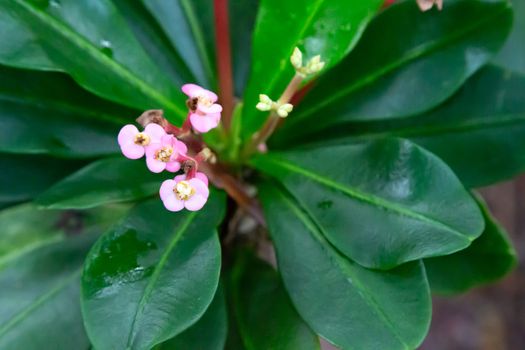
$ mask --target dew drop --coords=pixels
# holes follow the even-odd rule
[[[49,3],[50,7],[55,8],[55,9],[60,8],[61,4],[60,5],[60,1],[56,0],[50,0]]]
[[[113,55],[112,45],[110,41],[103,39],[100,41],[101,52],[110,57],[114,56]]]

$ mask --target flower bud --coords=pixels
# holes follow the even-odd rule
[[[298,47],[295,47],[292,55],[290,58],[290,60],[293,66],[296,70],[301,68],[302,66],[302,53]]]
[[[264,94],[260,94],[259,97],[259,103],[257,103],[256,108],[261,111],[268,111],[272,110],[273,106],[274,106],[275,102],[270,99],[270,97]]]
[[[289,103],[288,103],[280,105],[277,109],[276,112],[279,116],[283,118],[287,117],[289,113],[293,110],[293,105]]]

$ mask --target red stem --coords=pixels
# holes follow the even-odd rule
[[[217,50],[217,64],[219,80],[219,93],[220,101],[223,107],[223,123],[226,130],[229,130],[233,110],[234,98],[232,72],[231,57],[231,50],[229,24],[228,4],[228,0],[214,0],[215,27]]]

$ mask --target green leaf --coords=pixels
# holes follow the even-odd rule
[[[141,44],[146,52],[164,74],[166,74],[176,86],[180,86],[188,82],[195,81],[195,78],[182,58],[172,46],[170,41],[160,26],[141,1],[117,0],[112,0],[122,16],[125,18],[129,26],[137,39]]]
[[[85,334],[79,304],[79,287],[81,266],[85,255],[94,237],[90,235],[83,235],[79,237],[50,240],[31,249],[2,260],[0,264],[0,310],[0,349],[20,349],[33,350],[49,348],[56,349],[87,349],[89,342]],[[51,233],[55,228],[47,222],[39,223],[40,230]]]
[[[174,338],[158,346],[155,350],[182,350],[186,349],[199,350],[223,350],[228,330],[226,304],[223,289],[220,284],[210,305],[202,317],[192,326]]]
[[[0,153],[0,185],[0,207],[10,204],[26,201],[31,199],[38,195],[54,183],[77,169],[84,164],[78,161],[66,160],[44,156],[24,155],[12,155]]]
[[[252,44],[252,39],[256,17],[259,7],[260,0],[244,0],[242,1],[229,1],[230,32],[232,53],[232,66],[234,78],[235,92],[236,96],[242,97],[244,93],[250,69],[250,65],[252,60],[251,52]]]
[[[134,161],[122,157],[99,160],[90,164],[54,185],[38,197],[36,203],[51,209],[85,209],[105,204],[140,199],[150,196],[158,192],[162,181],[170,177],[164,174],[154,174],[148,170],[143,160]]]
[[[382,138],[388,135],[408,138],[434,153],[446,162],[454,171],[467,187],[480,187],[511,178],[525,170],[525,101],[522,96],[525,89],[525,76],[493,66],[488,66],[481,70],[468,81],[460,91],[444,104],[430,112],[417,117],[385,122],[355,123],[350,133],[340,133],[347,138],[337,139],[338,133],[333,133],[334,140],[329,143],[342,144],[362,139]],[[327,144],[326,140],[319,140],[319,144]]]
[[[408,261],[429,257],[449,254],[466,247],[482,232],[484,222],[478,207],[451,170],[436,157],[406,140],[394,139],[384,139],[370,142],[308,149],[259,156],[252,162],[258,169],[274,177],[285,186],[310,214],[329,241],[350,258],[365,267],[388,269]]]
[[[127,208],[123,206],[113,206],[100,209],[80,212],[76,211],[43,211],[30,204],[24,204],[0,212],[0,288],[2,292],[0,296],[0,349],[77,349],[88,348],[89,343],[85,334],[80,309],[80,297],[79,288],[81,266],[86,253],[96,236],[105,230],[123,215]]]
[[[238,330],[245,348],[252,350],[280,349],[285,350],[306,349],[320,349],[319,341],[317,337],[303,321],[293,307],[276,271],[271,267],[248,252],[241,252],[237,258],[230,277],[232,301]]]
[[[3,42],[0,46],[0,64],[3,64],[20,68],[58,71],[62,70],[58,66],[51,61],[47,54],[43,49],[37,39],[36,35],[18,19],[14,17],[8,12],[4,11],[0,11],[0,42]]]
[[[444,294],[454,294],[464,292],[471,288],[500,279],[515,267],[517,260],[516,253],[504,229],[491,215],[486,205],[480,202],[480,206],[483,212],[486,222],[486,227],[481,236],[477,239],[466,249],[448,256],[426,259],[424,261],[429,281],[433,292]]]
[[[425,276],[423,266],[420,262],[412,262],[388,271],[371,270],[364,268],[345,257],[327,241],[314,222],[302,208],[281,190],[266,183],[259,191],[267,218],[270,232],[276,249],[279,268],[290,297],[302,318],[321,336],[337,346],[346,349],[415,349],[422,341],[428,329],[431,315],[431,303],[429,289]]]
[[[289,134],[292,127],[298,133],[316,133],[329,126],[341,130],[349,121],[362,120],[371,120],[406,117],[428,110],[442,102],[456,91],[470,76],[490,59],[502,45],[510,29],[512,21],[512,11],[507,1],[481,0],[448,1],[443,10],[421,13],[414,1],[401,2],[390,7],[377,16],[364,33],[359,43],[352,52],[341,64],[324,76],[320,80],[293,114],[286,129]]]
[[[206,12],[213,12],[212,2],[200,0],[142,0],[142,2],[161,26],[174,47],[186,63],[199,83],[210,88],[215,87],[214,66],[214,61],[213,52],[207,48],[206,35],[210,35],[213,39],[213,32],[214,25],[212,16],[207,16],[202,12],[198,11],[200,7],[206,7]]]
[[[495,63],[503,66],[508,69],[524,74],[525,74],[525,0],[510,0],[514,9],[515,19],[514,17],[513,29],[502,49],[494,61]]]
[[[88,211],[59,211],[39,210],[32,204],[24,204],[0,211],[0,226],[2,230],[0,234],[0,267],[4,260],[10,260],[38,247],[64,239],[66,235],[76,235],[81,233],[98,232],[103,232],[113,223],[121,217],[127,207],[123,206],[114,206]]]
[[[0,66],[0,133],[0,151],[9,153],[46,154],[64,157],[90,157],[115,153],[119,151],[116,138],[121,126],[141,113],[108,102],[88,93],[66,76],[58,73],[47,73],[14,69]]]
[[[179,123],[186,117],[183,94],[173,85],[169,79],[148,56],[112,3],[108,0],[101,0],[96,3],[72,0],[50,1],[22,0],[0,2],[0,10],[8,13],[36,34],[40,43],[52,61],[69,74],[82,86],[96,94],[126,105],[142,109],[165,109],[170,120]]]
[[[383,1],[379,0],[261,0],[254,33],[253,42],[251,73],[244,97],[243,136],[247,137],[257,130],[264,122],[266,114],[255,109],[260,94],[265,93],[275,100],[279,98],[294,74],[294,70],[290,62],[290,57],[295,47],[299,47],[303,52],[303,56],[305,60],[317,55],[321,55],[322,60],[326,62],[325,70],[338,62],[352,49],[366,25]]]
[[[225,199],[221,193],[213,192],[204,209],[198,212],[187,212],[173,213],[166,210],[160,200],[156,199],[140,204],[132,210],[127,218],[101,238],[91,250],[86,260],[82,281],[82,307],[86,328],[90,339],[95,349],[148,349],[179,334],[198,320],[212,301],[218,284],[221,261],[220,244],[215,230],[224,215]]]

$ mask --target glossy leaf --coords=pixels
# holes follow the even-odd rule
[[[45,156],[0,154],[0,186],[0,206],[26,201],[31,199],[38,195],[59,180],[68,175],[84,164],[78,161],[59,159]]]
[[[158,193],[161,182],[171,176],[164,174],[153,174],[147,168],[144,160],[129,160],[122,157],[99,160],[90,164],[54,185],[38,197],[36,203],[51,209],[84,209],[110,203],[141,199]]]
[[[50,241],[35,248],[3,260],[0,265],[0,310],[0,349],[21,349],[34,350],[46,348],[61,349],[87,349],[89,342],[85,334],[79,304],[79,287],[81,266],[86,252],[93,241],[93,236],[84,235],[74,238],[63,238],[54,242]],[[53,230],[53,228],[41,223],[41,230]]]
[[[125,20],[109,0],[101,0],[96,3],[70,0],[52,1],[15,0],[0,2],[0,10],[10,14],[33,32],[51,60],[70,75],[81,85],[96,94],[126,105],[142,109],[166,109],[167,117],[176,122],[181,122],[186,115],[184,104],[185,99],[179,90],[148,56],[127,25]]]
[[[327,241],[314,222],[302,208],[281,190],[267,184],[260,188],[260,194],[268,221],[269,229],[276,249],[279,269],[290,297],[302,318],[321,336],[342,349],[415,349],[422,341],[428,329],[431,315],[431,301],[422,263],[412,262],[388,271],[368,270],[345,257]]]
[[[228,327],[227,320],[227,314],[224,293],[220,283],[212,302],[202,317],[192,326],[174,338],[160,345],[155,349],[162,350],[183,350],[187,349],[198,350],[223,350],[226,339]]]
[[[293,129],[298,133],[313,133],[330,126],[341,130],[348,121],[384,119],[406,117],[428,110],[442,102],[457,90],[465,80],[489,60],[503,44],[511,26],[513,12],[506,1],[480,0],[448,1],[443,11],[432,11],[421,13],[414,1],[405,1],[391,6],[374,19],[353,51],[341,64],[321,78],[294,113],[285,130]]]
[[[388,269],[408,261],[434,256],[445,255],[467,247],[483,231],[483,218],[475,202],[450,169],[438,158],[406,140],[385,139],[370,142],[269,154],[255,158],[253,165],[280,181],[305,208],[331,243],[353,260],[366,267]]]
[[[442,294],[452,294],[464,292],[471,288],[497,280],[509,272],[516,264],[517,260],[515,251],[504,229],[491,215],[488,209],[484,204],[480,203],[486,222],[486,227],[481,236],[477,239],[466,249],[450,255],[436,258],[425,259],[425,266],[432,291]]]
[[[447,163],[467,187],[479,187],[511,178],[525,170],[525,101],[522,96],[525,89],[525,76],[493,66],[488,66],[472,77],[458,93],[440,107],[428,113],[412,118],[387,122],[356,123],[352,125],[352,133],[333,133],[334,139],[328,143],[344,144],[359,139],[371,139],[384,137],[388,135],[408,138],[437,155]],[[319,140],[319,144],[324,145],[328,142]],[[337,139],[340,134],[349,137]]]
[[[232,51],[232,66],[234,78],[235,92],[236,96],[242,97],[244,93],[245,87],[247,82],[252,60],[251,54],[252,40],[256,17],[259,6],[260,0],[251,0],[235,1],[229,1],[230,27],[230,31]]]
[[[37,210],[34,205],[24,204],[0,212],[0,290],[0,311],[0,349],[23,349],[27,350],[48,348],[57,349],[87,349],[89,343],[85,334],[80,309],[80,297],[79,292],[80,270],[85,254],[96,237],[122,216],[126,208],[121,206],[81,212],[66,212]]]
[[[38,210],[34,204],[24,204],[0,211],[0,225],[1,229],[0,236],[0,266],[4,260],[11,260],[29,251],[50,243],[62,240],[68,235],[73,235],[95,233],[101,233],[120,218],[128,207],[123,206],[114,206],[88,211],[62,211]]]
[[[202,316],[212,300],[218,284],[221,261],[220,244],[215,230],[224,213],[224,196],[214,191],[204,209],[197,212],[186,212],[173,213],[166,210],[160,200],[156,199],[137,205],[123,222],[112,229],[97,242],[90,252],[86,260],[82,281],[82,308],[87,332],[94,347],[98,349],[148,349],[177,335],[192,325]]]
[[[213,89],[215,85],[214,78],[214,62],[213,53],[207,48],[205,35],[214,28],[213,15],[206,16],[207,21],[203,21],[204,13],[199,11],[199,6],[205,8],[207,12],[213,13],[213,5],[211,1],[196,0],[141,0],[144,5],[157,20],[174,47],[184,60],[197,80],[196,82]]]
[[[513,71],[518,72],[525,75],[525,0],[510,0],[514,10],[514,22],[512,31],[502,49],[494,60],[495,63]]]
[[[295,47],[302,49],[305,60],[319,54],[326,63],[325,69],[331,67],[343,58],[354,46],[367,23],[382,3],[382,0],[349,0],[345,1],[333,0],[261,0],[254,33],[253,43],[251,73],[244,97],[244,117],[243,134],[247,136],[254,132],[262,125],[267,114],[256,110],[255,107],[262,92],[277,100],[295,73],[289,59]]]
[[[320,349],[319,341],[317,337],[304,322],[293,307],[276,271],[271,267],[248,252],[242,252],[235,262],[231,277],[231,288],[233,306],[237,324],[245,349],[261,350],[272,349],[292,350],[299,349],[305,350],[312,349]]]
[[[146,52],[164,74],[166,74],[176,86],[180,86],[195,79],[184,60],[172,46],[170,41],[160,26],[141,1],[115,0],[111,0],[115,5],[120,13],[126,20],[129,26],[137,39],[141,44]]]
[[[36,35],[19,20],[6,11],[0,11],[0,42],[3,42],[0,46],[0,64],[29,69],[36,69],[56,71],[61,71],[60,67],[53,63],[41,46],[37,39]]]
[[[67,157],[90,157],[117,153],[118,149],[116,137],[121,126],[141,113],[108,102],[86,92],[65,75],[57,73],[45,73],[0,67],[0,146],[0,151],[9,153],[46,154]]]

